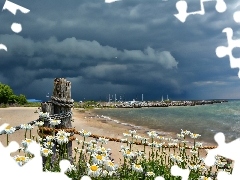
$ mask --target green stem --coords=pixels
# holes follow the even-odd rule
[[[7,133],[7,145],[8,147],[9,139],[9,135]]]
[[[68,160],[67,156],[68,157],[67,148],[68,143],[66,143],[65,145],[64,143],[64,158],[65,158],[67,158]],[[66,156],[67,157],[65,157],[65,154]]]
[[[85,138],[84,136],[84,141],[82,143],[82,149],[83,151],[84,147]]]
[[[68,147],[68,143],[67,142],[66,147],[67,159],[69,159]]]
[[[153,146],[153,137],[152,140],[152,145],[151,150],[152,148],[152,161],[154,157]]]
[[[146,139],[144,142],[144,155],[145,153],[146,143]]]
[[[27,129],[25,131],[25,138],[26,140]]]
[[[53,132],[52,135],[54,139],[55,136],[55,125],[53,128]]]

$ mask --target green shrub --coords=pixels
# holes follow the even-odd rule
[[[27,103],[27,100],[25,96],[26,95],[20,94],[18,98],[18,104],[23,105]]]
[[[1,103],[0,106],[0,108],[6,108],[10,106],[7,104]]]
[[[2,103],[7,104],[9,100],[10,96],[11,98],[13,94],[14,96],[13,92],[14,91],[10,88],[11,87],[5,84],[0,83],[0,103]]]

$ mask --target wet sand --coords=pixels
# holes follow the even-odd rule
[[[151,129],[143,128],[139,129],[128,124],[122,124],[119,122],[114,121],[106,117],[102,117],[99,115],[94,114],[90,111],[84,111],[80,109],[72,109],[74,122],[72,124],[75,129],[79,131],[83,129],[92,133],[96,135],[120,139],[124,138],[123,133],[127,133],[133,129],[137,130],[137,134],[142,136],[147,137],[146,131]],[[9,108],[0,108],[0,124],[8,123],[12,126],[16,126],[38,119],[38,113],[34,113],[37,109],[37,107],[11,107]],[[112,153],[112,157],[116,163],[120,163],[120,159],[123,159],[120,151],[121,145],[126,146],[126,143],[114,142],[115,141],[110,141],[103,147],[110,148]],[[21,142],[24,138],[25,130],[19,130],[9,136],[9,141],[14,141],[18,142],[21,147]],[[0,135],[0,142],[6,147],[6,135]],[[162,136],[169,137],[176,139],[176,135],[162,132],[160,135]],[[133,145],[133,150],[143,150],[143,146],[139,145]],[[37,128],[32,129],[32,135],[38,136],[37,133]],[[79,134],[74,136],[80,140],[84,140]],[[206,150],[201,150],[202,157],[206,155]],[[73,148],[77,146],[76,140],[73,143]],[[87,141],[94,139],[89,137]],[[29,131],[27,134],[27,138],[29,138]],[[150,150],[149,146],[146,150]],[[80,144],[78,148],[81,148]],[[171,151],[168,153],[172,153],[172,149]]]

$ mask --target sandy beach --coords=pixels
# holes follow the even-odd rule
[[[80,109],[72,109],[74,122],[72,124],[75,129],[79,131],[83,129],[89,131],[93,134],[101,136],[121,139],[124,138],[123,133],[127,133],[133,129],[137,130],[137,134],[142,136],[147,137],[146,128],[138,129],[132,127],[132,126],[125,124],[117,123],[100,115],[93,114],[91,111],[84,111]],[[35,107],[12,107],[8,108],[0,108],[0,118],[1,124],[6,123],[10,124],[10,126],[17,126],[38,119],[38,113],[33,113],[39,108]],[[118,164],[122,156],[120,150],[121,145],[127,145],[122,143],[110,141],[103,147],[110,148],[112,153],[112,157]],[[9,141],[14,141],[18,142],[21,147],[21,142],[24,138],[25,130],[18,130],[13,134],[9,136]],[[6,135],[0,135],[0,142],[6,147]],[[176,135],[162,132],[161,136],[176,138]],[[143,150],[143,146],[138,145],[134,145],[134,150]],[[32,135],[36,135],[34,136],[37,137],[37,128],[32,129]],[[80,140],[84,139],[80,135],[79,134],[74,136]],[[200,150],[203,152],[200,154],[204,155],[206,154],[206,150]],[[76,140],[73,143],[73,148],[77,146]],[[87,138],[88,142],[94,138]],[[29,132],[26,137],[29,138]]]

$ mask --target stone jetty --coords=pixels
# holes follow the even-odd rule
[[[117,102],[116,104],[112,102],[113,103],[105,103],[100,105],[104,108],[108,108],[106,107],[124,108],[139,108],[158,107],[162,107],[179,106],[189,106],[204,105],[211,104],[229,102],[226,100],[194,100],[192,101],[142,101],[133,101],[121,102]]]

